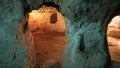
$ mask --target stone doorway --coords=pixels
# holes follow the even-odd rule
[[[65,32],[65,26],[66,28],[64,18],[62,15],[56,8],[52,7],[48,7],[43,5],[42,7],[37,10],[34,10],[30,13],[29,14],[28,28],[29,28],[32,34],[33,38],[33,40],[35,48],[36,67],[39,68],[43,68],[47,66],[57,64],[55,63],[60,63],[61,61],[62,56],[66,41]]]

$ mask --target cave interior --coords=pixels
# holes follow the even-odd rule
[[[116,1],[111,0],[109,1],[105,0],[99,1],[94,0],[90,1],[86,0],[75,0],[77,1],[72,0],[68,1],[68,0],[61,1],[63,0],[23,0],[19,1],[15,0],[7,1],[9,0],[3,0],[5,1],[0,1],[0,6],[1,10],[0,15],[1,15],[0,19],[1,23],[0,28],[0,68],[119,68],[120,66],[120,33],[120,0]]]

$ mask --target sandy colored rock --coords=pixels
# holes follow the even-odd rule
[[[120,38],[120,16],[117,16],[113,18],[111,22],[110,22],[108,26],[107,35],[111,37]]]

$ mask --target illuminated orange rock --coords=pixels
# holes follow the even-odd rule
[[[117,17],[114,17],[110,24],[109,23],[108,28],[107,35],[111,37],[120,38],[120,16],[115,16]]]
[[[48,32],[51,31],[61,32],[64,32],[65,30],[65,24],[63,16],[54,8],[50,7],[43,7],[38,10],[35,10],[30,13],[29,16],[29,27],[31,31]],[[52,14],[54,14],[58,15],[56,16]],[[51,17],[52,15],[52,19]]]

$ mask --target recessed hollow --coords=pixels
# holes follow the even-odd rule
[[[60,12],[58,12],[58,10],[56,8],[48,6],[43,6],[37,10],[33,10],[30,14],[29,12],[29,21],[28,25],[31,32],[33,36],[33,38],[35,49],[36,61],[36,65],[42,65],[51,64],[58,63],[62,60],[61,59],[63,52],[64,47],[66,42],[65,31],[65,25],[64,18]]]

